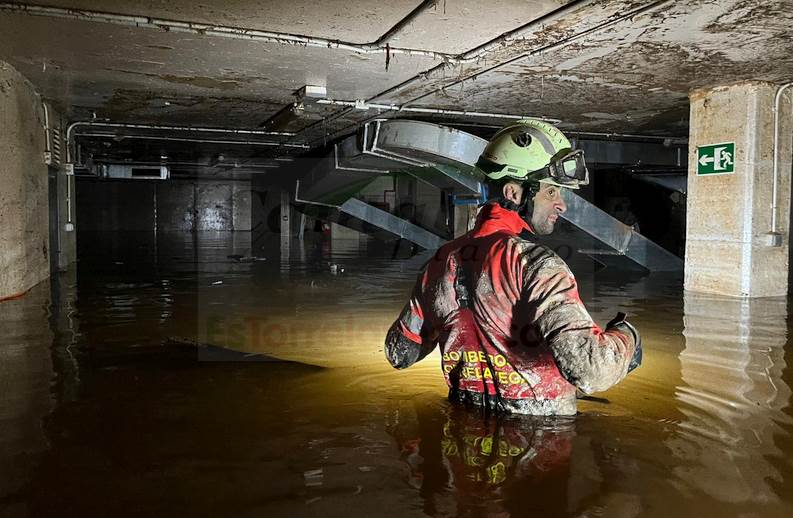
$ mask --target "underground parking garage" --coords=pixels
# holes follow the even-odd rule
[[[529,516],[547,513],[554,516],[793,516],[793,448],[788,304],[793,124],[793,5],[786,1],[608,0],[324,2],[154,2],[53,0],[0,5],[0,516]]]

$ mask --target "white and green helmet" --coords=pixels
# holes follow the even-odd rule
[[[522,119],[502,129],[490,140],[476,164],[481,173],[491,180],[513,180],[524,183],[547,183],[573,189],[588,184],[588,172],[584,160],[583,151],[573,151],[570,142],[564,134],[551,124],[537,119]]]

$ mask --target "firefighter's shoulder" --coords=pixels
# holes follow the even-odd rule
[[[547,245],[540,244],[535,241],[519,236],[514,236],[511,240],[510,244],[514,249],[519,260],[527,267],[534,270],[553,271],[569,271],[569,267],[562,257],[555,251]]]

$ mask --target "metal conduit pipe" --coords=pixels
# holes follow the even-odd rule
[[[49,156],[52,150],[51,142],[49,114],[49,110],[47,105],[45,101],[41,100],[44,116],[45,143],[45,156]]]
[[[521,54],[463,78],[452,82],[434,90],[414,98],[404,104],[406,105],[420,100],[443,90],[478,78],[483,75],[524,59],[544,54],[550,51],[558,49],[588,35],[595,33],[624,21],[656,9],[672,2],[675,0],[659,0],[647,5],[617,16],[600,24],[562,39],[556,42]],[[571,3],[553,13],[555,19],[568,13],[573,9],[567,9],[575,3]],[[536,23],[532,21],[530,30],[533,29]],[[398,87],[403,88],[405,83]],[[525,31],[530,29],[527,25]]]
[[[670,146],[676,144],[683,145],[688,143],[688,137],[670,137],[651,135],[646,135],[630,134],[607,132],[591,132],[571,131],[565,133],[566,136],[575,138],[585,137],[610,139],[633,139],[651,142],[652,141],[669,142]]]
[[[507,38],[517,39],[518,34],[522,35],[551,22],[557,21],[569,14],[576,8],[586,3],[592,3],[593,0],[575,0],[562,7],[538,18],[514,30],[500,36],[453,59],[445,59],[443,63],[422,72],[365,100],[369,104],[377,99],[401,90],[420,80],[426,80],[433,74],[444,71],[447,67],[460,63],[461,58],[466,63],[474,62],[482,58],[485,53],[507,43]],[[307,125],[297,133],[302,133],[317,125],[331,122],[351,112],[353,108],[348,106],[343,109],[319,121]],[[415,97],[402,105],[405,105],[416,101]],[[345,131],[347,127],[337,133]]]
[[[244,28],[156,18],[144,16],[124,15],[94,11],[12,3],[0,3],[0,10],[38,16],[106,23],[136,27],[154,28],[168,31],[217,36],[236,39],[251,40],[302,46],[345,50],[361,54],[385,53],[423,56],[441,60],[455,60],[455,55],[425,50],[386,46],[387,40],[400,32],[421,13],[427,9],[436,5],[436,0],[423,2],[407,16],[375,42],[360,44],[325,38]]]
[[[383,96],[395,93],[420,80],[427,80],[432,74],[443,73],[448,66],[475,62],[479,60],[486,54],[497,48],[505,46],[512,40],[525,39],[537,30],[541,30],[549,24],[562,20],[583,5],[596,3],[597,0],[577,0],[569,3],[553,11],[531,21],[516,29],[498,37],[463,54],[456,60],[448,60],[430,69],[416,75],[391,88],[383,91],[366,101],[371,102]],[[530,54],[525,52],[515,59],[522,59]],[[496,66],[504,66],[514,60],[510,60]],[[495,68],[489,68],[479,74],[487,73]],[[445,85],[443,89],[458,83],[461,81]],[[419,98],[415,98],[403,104],[414,102]],[[579,34],[584,33],[579,33],[570,37],[574,38]]]
[[[780,86],[777,90],[775,97],[773,110],[774,122],[773,160],[773,173],[772,194],[771,217],[771,234],[777,234],[777,217],[779,161],[779,107],[782,95],[787,88],[793,86],[793,81]]]
[[[262,130],[223,128],[162,125],[117,123],[98,121],[77,121],[69,124],[66,131],[66,162],[71,164],[71,149],[73,145],[73,140],[74,130],[79,127],[107,127],[112,128],[135,129],[157,130],[190,132],[203,133],[215,133],[245,135],[282,136],[292,137],[297,134],[293,132],[278,132]],[[293,147],[298,146],[297,144],[284,144],[285,147]]]
[[[380,49],[389,41],[404,30],[409,25],[421,14],[425,11],[436,7],[439,0],[423,0],[417,7],[374,42],[365,45],[369,47]]]
[[[478,117],[489,118],[512,119],[538,119],[560,124],[561,120],[542,117],[511,114],[504,114],[498,113],[469,111],[434,108],[408,107],[404,106],[372,103],[367,103],[363,101],[347,101],[327,99],[318,99],[316,104],[346,106],[361,110],[378,109],[382,110],[443,115],[454,115]]]
[[[120,140],[128,139],[151,140],[204,143],[222,144],[245,145],[275,147],[283,147],[297,149],[309,149],[310,146],[303,144],[295,144],[275,142],[254,141],[246,140],[231,140],[207,139],[184,137],[153,136],[141,135],[122,135],[103,133],[81,133],[80,136],[107,137],[117,138]]]
[[[524,39],[537,29],[541,29],[551,23],[561,20],[585,4],[594,4],[598,0],[580,0],[571,2],[560,8],[536,19],[519,28],[461,55],[458,60],[449,60],[406,80],[367,99],[365,103],[372,103],[377,99],[400,91],[420,80],[427,80],[431,75],[444,72],[448,66],[463,62],[468,63],[481,59],[483,55],[514,40]],[[448,88],[476,78],[525,58],[539,55],[562,47],[585,36],[592,34],[626,20],[659,8],[672,2],[674,0],[658,0],[647,5],[616,16],[602,23],[558,41],[521,54],[459,80],[454,81],[432,91],[409,100],[401,105],[403,107]],[[325,124],[344,116],[352,111],[354,107],[349,106],[326,118],[306,126],[297,133],[299,134],[319,124]],[[350,126],[347,126],[335,134],[344,132]]]
[[[251,129],[222,128],[166,125],[143,124],[123,123],[116,123],[101,121],[78,121],[71,124],[78,126],[82,125],[89,126],[112,127],[131,129],[149,129],[173,131],[204,132],[252,135],[277,136],[296,136],[295,132],[285,132]]]
[[[499,36],[494,39],[460,55],[453,63],[458,64],[472,63],[480,59],[486,54],[517,40],[524,40],[528,34],[533,33],[535,29],[540,28],[541,29],[548,24],[559,20],[570,14],[584,4],[591,3],[596,3],[589,0],[576,0],[568,3],[559,8],[529,22],[511,31],[505,33]]]
[[[591,138],[595,139],[600,138],[611,140],[629,139],[633,140],[651,142],[664,142],[668,141],[672,145],[683,145],[688,143],[688,137],[670,136],[672,137],[653,135],[630,134],[611,132],[566,131],[565,134],[568,138]],[[479,123],[453,122],[451,126],[463,126],[479,128],[498,129],[502,129],[502,125]]]

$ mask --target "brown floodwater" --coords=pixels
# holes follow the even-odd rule
[[[680,277],[620,272],[571,257],[587,307],[601,324],[623,309],[644,334],[644,364],[618,387],[579,403],[579,414],[571,418],[491,418],[448,404],[437,352],[407,371],[393,371],[383,357],[382,340],[413,284],[423,258],[370,241],[330,241],[314,237],[282,248],[276,240],[256,244],[260,258],[239,257],[251,244],[228,234],[189,236],[82,236],[78,273],[63,274],[0,307],[0,516],[573,516],[793,516],[793,425],[787,299],[733,300],[682,294]],[[194,349],[190,341],[222,347]]]

